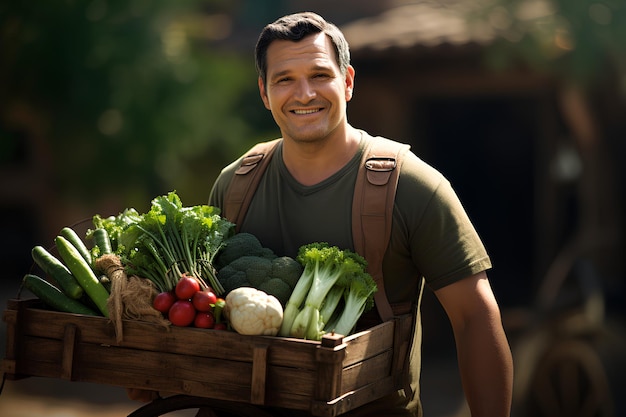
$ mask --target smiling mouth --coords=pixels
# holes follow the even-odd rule
[[[316,113],[322,110],[318,108],[318,109],[299,110],[293,110],[292,112],[295,114],[300,115],[304,115]]]

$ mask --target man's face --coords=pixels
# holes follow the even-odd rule
[[[308,36],[298,42],[278,40],[271,43],[267,51],[267,69],[266,86],[259,77],[260,94],[266,108],[270,110],[284,138],[299,141],[311,142],[344,132],[347,125],[346,116],[346,104],[352,97],[354,69],[350,66],[343,77],[336,61],[334,49],[330,40],[324,33]]]

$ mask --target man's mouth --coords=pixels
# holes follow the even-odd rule
[[[300,115],[305,115],[315,113],[321,111],[320,107],[316,109],[299,110],[295,110],[291,111],[295,114]]]

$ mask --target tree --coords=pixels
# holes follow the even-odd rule
[[[259,117],[249,117],[251,106],[242,105],[253,95],[257,100],[254,67],[246,55],[219,47],[216,41],[229,34],[229,2],[195,0],[168,2],[95,0],[87,2],[51,1],[7,2],[0,7],[0,84],[0,134],[6,151],[24,146],[39,148],[25,152],[50,153],[43,178],[60,197],[77,196],[97,207],[97,202],[109,194],[115,194],[122,204],[146,204],[153,196],[175,188],[201,191],[206,199],[209,181],[198,177],[216,175],[223,163],[256,139],[254,123]]]

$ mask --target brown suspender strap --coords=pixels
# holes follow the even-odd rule
[[[353,232],[353,239],[356,252],[364,256],[368,263],[368,271],[377,283],[378,289],[375,295],[375,303],[381,320],[387,321],[393,318],[393,312],[386,295],[383,279],[382,267],[383,259],[390,239],[393,209],[397,185],[402,158],[410,146],[388,140],[384,138],[376,137],[371,140],[369,146],[364,152],[355,187],[352,212]]]
[[[232,179],[225,196],[223,213],[224,217],[236,225],[236,231],[238,232],[242,224],[249,205],[265,170],[277,146],[281,139],[274,139],[276,140],[256,144],[243,158],[240,165]]]

